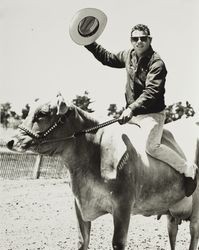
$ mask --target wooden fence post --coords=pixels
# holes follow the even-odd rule
[[[34,179],[38,179],[40,174],[40,169],[41,165],[42,155],[37,155],[36,160],[34,166],[33,173],[33,177]]]

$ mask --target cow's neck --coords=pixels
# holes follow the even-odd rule
[[[63,157],[65,163],[69,170],[72,178],[76,180],[81,179],[85,179],[90,178],[87,176],[92,174],[93,178],[99,178],[100,174],[100,143],[101,137],[103,133],[103,129],[101,129],[96,132],[84,134],[70,140],[65,144],[65,148],[62,154],[62,159]],[[94,120],[89,114],[77,108],[76,107],[74,115],[70,118],[75,120],[70,121],[71,124],[74,124],[74,128],[75,132],[83,130],[94,127],[98,124],[98,121]]]
[[[89,181],[94,182],[100,179],[100,137],[103,131],[99,131],[95,134],[87,134],[73,140],[66,148],[62,155],[62,157],[70,173],[72,187],[74,194],[79,194],[79,190],[83,187],[85,188],[90,185]]]

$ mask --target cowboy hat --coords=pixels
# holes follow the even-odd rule
[[[70,36],[74,42],[80,45],[88,45],[92,43],[100,36],[104,29],[106,25],[107,21],[107,16],[101,10],[93,8],[85,8],[80,10],[74,15],[69,28],[69,32]]]

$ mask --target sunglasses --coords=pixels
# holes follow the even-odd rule
[[[148,38],[148,36],[143,36],[141,37],[131,37],[131,41],[136,42],[138,42],[139,38],[141,42],[146,42]]]

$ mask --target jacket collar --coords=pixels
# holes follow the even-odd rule
[[[151,45],[147,51],[145,51],[145,52],[139,60],[139,61],[145,59],[143,58],[147,59],[150,59],[154,52],[154,50],[153,50]],[[137,56],[134,49],[132,49],[131,52],[131,59],[133,57],[137,58]]]

